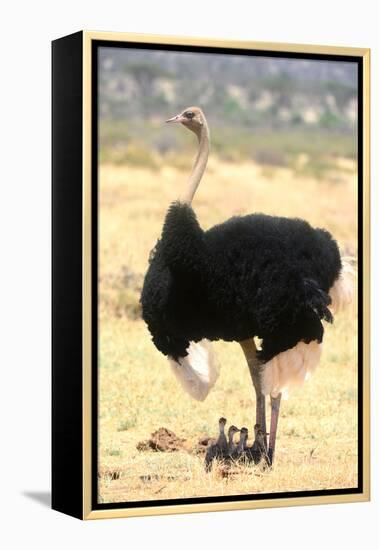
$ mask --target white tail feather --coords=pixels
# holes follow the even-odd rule
[[[188,350],[188,356],[180,357],[177,362],[173,358],[169,357],[169,363],[173,372],[185,391],[187,391],[195,400],[203,401],[207,396],[210,390],[214,386],[219,374],[219,369],[211,342],[208,340],[204,339],[199,342],[191,342]]]
[[[286,398],[291,390],[302,385],[312,374],[319,362],[321,355],[321,344],[315,341],[313,341],[308,344],[301,342],[289,350],[280,353],[267,362],[264,368],[263,375],[263,387],[262,392],[266,395],[271,395],[274,397],[282,392]]]
[[[291,390],[302,385],[305,380],[309,379],[319,362],[321,355],[321,345],[314,340],[308,344],[300,342],[294,347],[286,351],[279,354],[266,363],[263,375],[263,394],[275,396],[282,392],[286,397]],[[338,313],[352,303],[355,290],[355,285],[356,271],[354,267],[354,259],[350,258],[342,258],[342,269],[338,278],[328,293],[332,301],[331,306],[333,313]]]
[[[340,275],[331,288],[329,292],[329,295],[332,301],[331,306],[333,313],[337,313],[349,306],[353,300],[355,288],[356,271],[352,263],[352,258],[342,258],[342,269]]]

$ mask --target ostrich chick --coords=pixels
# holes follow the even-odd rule
[[[233,458],[240,458],[244,453],[246,449],[246,447],[248,436],[248,430],[246,427],[242,427],[240,431],[240,438],[235,452]]]
[[[236,433],[240,432],[240,431],[236,426],[232,425],[231,425],[228,430],[228,452],[229,456],[232,456],[235,451],[236,451],[237,447],[233,440]]]
[[[264,432],[261,428],[259,423],[254,426],[254,434],[255,438],[254,442],[252,446],[246,449],[246,456],[248,460],[254,462],[254,464],[258,464],[264,456],[267,463],[271,464],[268,458],[266,449],[267,449],[266,437],[270,434]]]
[[[211,469],[213,460],[216,459],[220,459],[224,458],[227,454],[228,450],[228,443],[225,434],[225,427],[227,420],[222,417],[219,420],[219,435],[217,440],[215,444],[210,445],[207,450],[205,460],[205,469],[208,473]]]

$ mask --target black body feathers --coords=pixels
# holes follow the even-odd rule
[[[152,335],[154,344],[162,353],[175,359],[185,356],[190,341],[198,341],[204,338],[211,340],[241,341],[256,335],[262,339],[261,360],[267,361],[280,352],[291,348],[299,342],[322,341],[323,335],[322,319],[331,322],[329,290],[341,272],[341,260],[338,246],[326,230],[312,228],[306,221],[256,214],[233,218],[206,231],[201,230],[192,208],[185,204],[173,203],[168,210],[160,239],[151,255],[150,265],[146,274],[141,299],[144,319]]]

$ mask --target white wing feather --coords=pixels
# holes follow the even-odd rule
[[[174,374],[182,386],[184,390],[196,400],[203,401],[207,396],[210,390],[214,386],[219,374],[219,369],[211,342],[208,340],[204,339],[199,342],[191,342],[188,350],[188,355],[184,357],[180,357],[177,361],[169,357],[169,363]]]

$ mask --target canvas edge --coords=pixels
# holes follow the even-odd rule
[[[82,247],[81,238],[82,204],[81,190],[82,182],[82,72],[82,33],[78,32],[52,42],[52,71],[51,75],[52,89],[52,256],[52,328],[51,332],[52,344],[51,366],[52,372],[51,388],[52,392],[51,411],[52,444],[51,449],[51,507],[55,510],[80,519],[83,515],[81,497],[83,490],[82,453],[82,360],[81,283]]]

